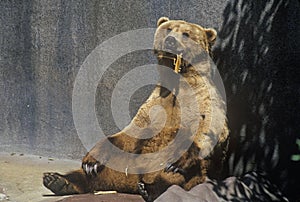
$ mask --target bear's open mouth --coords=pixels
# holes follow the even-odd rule
[[[176,54],[171,53],[167,52],[160,52],[156,54],[159,60],[165,59],[173,61],[171,67],[174,71],[174,72],[178,74],[179,73],[186,73],[187,67],[189,66],[187,62],[183,59],[183,55],[182,53]]]

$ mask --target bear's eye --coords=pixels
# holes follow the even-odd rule
[[[188,38],[189,37],[189,33],[185,32],[182,34],[183,36]]]
[[[167,29],[167,33],[169,33],[173,30],[170,28],[169,28]]]

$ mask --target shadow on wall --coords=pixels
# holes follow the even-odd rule
[[[231,137],[226,175],[238,175],[253,170],[261,170],[266,172],[272,181],[279,186],[290,199],[299,199],[299,176],[299,162],[291,160],[291,155],[299,153],[295,139],[300,138],[299,87],[299,79],[300,27],[299,23],[300,15],[300,6],[298,0],[259,1],[235,0],[229,2],[224,12],[224,21],[219,34],[219,42],[214,51],[215,59],[223,79],[227,93],[228,115],[231,132]]]

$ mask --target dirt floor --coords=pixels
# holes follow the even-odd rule
[[[141,197],[136,195],[117,194],[101,195],[97,195],[89,194],[65,197],[52,196],[54,195],[42,185],[42,177],[44,172],[59,172],[64,173],[68,171],[76,169],[80,167],[81,163],[80,161],[75,161],[71,160],[48,158],[17,153],[0,153],[0,201],[31,202],[49,202],[60,201],[69,202],[74,201],[78,202],[85,201],[96,201],[94,202],[103,201],[122,201],[126,202],[128,201],[139,202],[143,201]]]
[[[42,177],[44,172],[50,171],[63,172],[63,173],[80,167],[80,161],[64,160],[55,159],[23,154],[17,153],[0,153],[0,192],[2,192],[2,198],[4,202],[4,194],[8,198],[7,201],[25,202],[54,201],[62,198],[60,197],[45,197],[42,195],[52,195],[51,191],[49,191],[43,186],[42,181]]]

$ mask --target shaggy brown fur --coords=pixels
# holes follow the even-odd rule
[[[220,172],[225,154],[228,136],[228,132],[223,101],[211,79],[212,67],[209,58],[211,48],[216,38],[216,31],[212,29],[205,29],[198,25],[178,20],[172,20],[164,17],[158,20],[154,43],[155,53],[158,57],[158,64],[170,68],[158,68],[160,75],[160,82],[147,100],[140,108],[130,124],[122,131],[98,142],[90,152],[83,158],[82,169],[63,175],[56,173],[44,173],[44,185],[58,195],[92,192],[98,190],[114,190],[127,193],[140,193],[148,201],[154,200],[172,184],[176,184],[187,190],[200,183],[204,182],[208,172],[215,176]],[[111,150],[115,146],[126,153],[135,154],[152,154],[156,157],[145,161],[143,155],[128,159],[124,158],[124,154]],[[183,54],[183,59],[179,61],[181,66],[179,74],[173,73],[174,65],[173,58],[177,58],[179,54]],[[121,168],[124,172],[117,171],[110,168],[111,164],[123,166],[128,165],[125,169]],[[172,148],[166,152],[162,149],[167,148]],[[190,145],[187,149],[183,149],[186,145]],[[175,137],[180,141],[173,141]],[[176,157],[180,154],[180,158]]]

